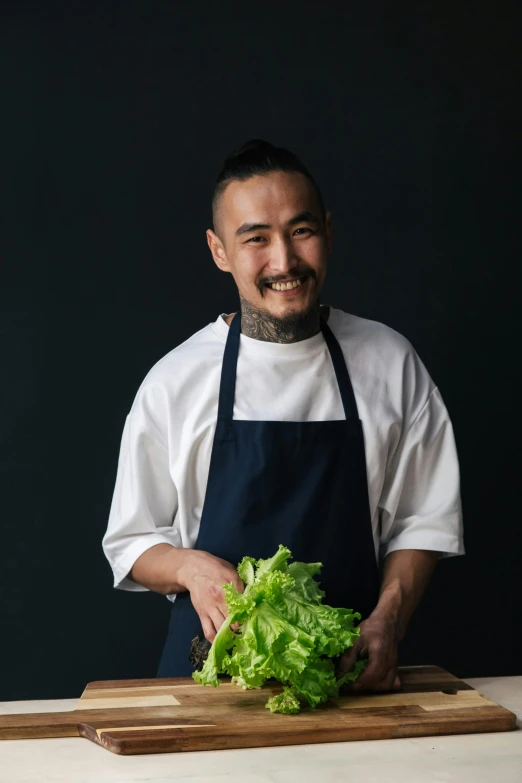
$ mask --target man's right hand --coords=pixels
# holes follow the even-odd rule
[[[233,565],[222,559],[200,550],[186,550],[187,554],[184,562],[179,571],[179,581],[189,591],[192,603],[200,619],[205,637],[211,643],[228,614],[223,588],[223,584],[232,582],[237,590],[242,593],[244,589],[244,585]]]
[[[177,547],[162,543],[154,546],[144,552],[135,562],[129,575],[131,579],[149,589],[164,595],[182,592],[188,589],[194,607],[200,619],[205,636],[211,643],[228,614],[222,585],[231,581],[239,592],[243,592],[244,585],[233,565],[228,562],[203,551]]]

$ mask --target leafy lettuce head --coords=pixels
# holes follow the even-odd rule
[[[266,706],[270,711],[291,714],[298,712],[303,701],[313,707],[338,694],[340,685],[357,678],[367,663],[360,660],[352,671],[337,681],[333,659],[353,644],[360,631],[354,624],[362,615],[349,609],[337,609],[322,603],[324,595],[314,578],[320,571],[322,563],[289,562],[291,550],[281,545],[272,558],[256,560],[246,556],[238,566],[238,573],[245,585],[244,593],[239,593],[231,583],[223,585],[229,615],[216,636],[202,670],[193,673],[194,680],[203,685],[219,686],[219,674],[229,674],[235,683],[244,688],[260,688],[267,680],[276,679],[284,685],[283,693],[269,699]],[[238,622],[240,626],[236,633],[230,627]]]

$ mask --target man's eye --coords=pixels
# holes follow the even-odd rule
[[[248,240],[247,239],[247,243],[251,242],[258,243],[260,243],[255,240],[262,240],[265,238],[261,236],[255,236],[257,237],[253,237]]]
[[[311,229],[307,227],[302,227],[295,230],[297,231],[295,232],[300,231],[305,231],[311,233],[313,233]]]

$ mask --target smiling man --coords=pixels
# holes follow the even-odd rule
[[[242,334],[269,342],[286,343],[301,341],[319,332],[319,310],[318,298],[326,275],[327,257],[331,249],[331,217],[325,213],[319,191],[304,173],[274,170],[267,174],[250,175],[247,179],[224,180],[218,184],[214,198],[213,213],[215,230],[206,232],[209,245],[218,268],[232,273],[239,291],[241,306]],[[263,215],[263,221],[242,219],[253,215]]]
[[[208,244],[217,267],[233,276],[240,297],[240,311],[222,315],[160,360],[145,377],[125,422],[113,500],[103,547],[114,573],[114,586],[129,590],[151,590],[167,595],[173,603],[169,630],[157,676],[184,676],[193,671],[188,658],[191,640],[202,630],[211,642],[227,614],[222,585],[231,581],[242,590],[235,566],[244,555],[269,558],[281,543],[291,549],[295,560],[322,562],[321,584],[326,593],[325,602],[362,612],[361,633],[356,646],[345,653],[340,670],[350,670],[358,657],[370,656],[370,663],[354,688],[383,691],[400,687],[397,671],[397,648],[439,558],[464,553],[458,463],[450,419],[439,392],[409,341],[388,327],[319,303],[332,245],[332,223],[315,180],[295,154],[256,139],[226,158],[213,197],[213,230],[206,231]]]

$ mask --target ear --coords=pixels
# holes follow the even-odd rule
[[[207,242],[213,257],[214,261],[220,270],[226,272],[230,272],[225,250],[223,244],[215,232],[210,229],[206,231]]]
[[[332,251],[332,217],[331,212],[327,212],[325,218],[325,230],[327,242],[327,248],[329,255]]]

